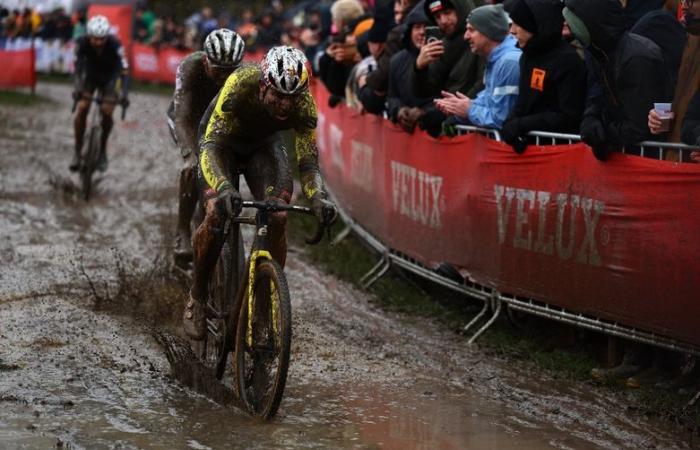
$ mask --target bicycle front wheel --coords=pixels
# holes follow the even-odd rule
[[[239,397],[247,407],[251,414],[264,420],[271,418],[277,411],[283,395],[289,363],[291,340],[291,309],[290,296],[285,276],[281,268],[275,261],[266,260],[257,264],[253,284],[242,301],[236,335],[235,368]]]
[[[93,174],[96,169],[101,149],[101,143],[102,131],[99,126],[93,126],[90,130],[87,145],[86,153],[83,157],[80,173],[81,177],[83,197],[85,201],[89,200],[92,190],[92,178]]]

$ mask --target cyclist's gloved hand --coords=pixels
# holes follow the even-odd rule
[[[311,206],[320,223],[325,226],[330,226],[336,221],[338,213],[334,204],[320,195],[316,195],[311,200]]]
[[[227,217],[238,216],[242,209],[242,199],[239,192],[235,191],[230,185],[226,184],[219,189],[217,200],[217,206],[219,209],[221,214]]]
[[[130,103],[129,99],[125,96],[126,97],[122,97],[119,102],[122,107],[123,108],[125,109],[129,107]]]

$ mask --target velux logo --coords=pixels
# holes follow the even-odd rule
[[[423,225],[438,229],[442,227],[441,216],[441,190],[443,183],[443,177],[435,176],[419,170],[414,167],[403,164],[396,161],[391,161],[392,178],[393,210],[399,214]]]
[[[564,193],[553,194],[545,191],[538,191],[495,185],[494,190],[497,209],[497,223],[499,244],[503,245],[512,238],[513,247],[547,255],[556,255],[562,260],[567,260],[575,256],[577,262],[594,266],[601,266],[601,259],[596,238],[600,217],[605,207],[602,201]],[[509,227],[514,200],[515,200],[515,222]],[[584,230],[577,229],[579,216],[583,216]],[[548,230],[547,223],[555,222],[554,233]],[[556,212],[547,206],[556,201]]]

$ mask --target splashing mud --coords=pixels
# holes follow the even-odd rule
[[[357,448],[684,449],[692,447],[682,430],[629,411],[620,396],[609,396],[584,383],[565,384],[518,364],[489,357],[433,323],[382,312],[371,306],[369,296],[305,263],[299,256],[303,249],[290,249],[287,271],[293,302],[293,352],[287,387],[278,417],[268,424],[258,423],[239,409],[231,389],[218,383],[194,358],[176,328],[187,285],[166,270],[173,229],[179,154],[169,141],[164,118],[168,99],[135,93],[127,122],[117,121],[109,147],[110,167],[100,178],[94,198],[87,204],[78,198],[76,178],[66,170],[72,149],[69,86],[40,85],[38,91],[56,102],[32,108],[0,108],[0,323],[0,448],[213,448]]]

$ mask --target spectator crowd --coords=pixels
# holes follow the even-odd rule
[[[609,153],[623,148],[634,153],[637,143],[649,140],[679,142],[700,146],[700,43],[700,0],[515,0],[479,5],[477,0],[403,0],[385,1],[337,0],[330,5],[331,26],[327,33],[301,41],[319,77],[331,94],[330,107],[343,102],[366,113],[384,115],[409,133],[419,127],[435,137],[454,134],[455,125],[468,125],[499,130],[502,139],[518,153],[524,152],[531,141],[529,131],[580,134],[599,160],[606,160]],[[668,152],[669,159],[679,157]]]

